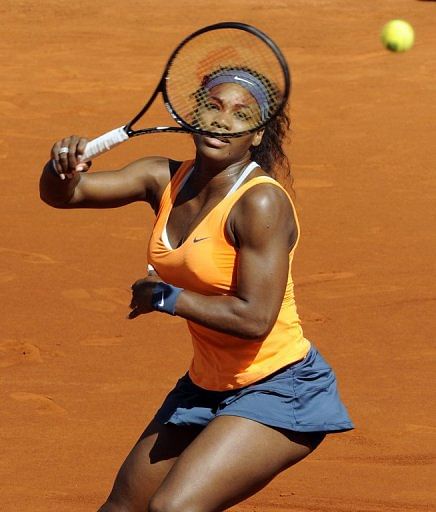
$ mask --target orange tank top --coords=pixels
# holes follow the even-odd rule
[[[173,285],[206,295],[233,295],[236,290],[236,271],[238,250],[230,244],[226,236],[226,221],[233,206],[248,189],[263,183],[274,184],[284,190],[278,182],[267,176],[255,177],[240,185],[245,178],[258,164],[251,162],[241,177],[222,201],[213,208],[179,247],[171,249],[166,232],[166,224],[177,195],[193,168],[193,160],[181,165],[164,191],[148,247],[148,260],[163,280]],[[249,340],[213,330],[192,321],[187,321],[193,344],[193,358],[189,370],[189,374],[193,382],[204,389],[220,391],[240,388],[262,379],[287,365],[304,358],[311,344],[304,338],[294,298],[291,268],[296,243],[289,256],[289,273],[283,301],[275,324],[267,336],[258,340]],[[299,227],[294,206],[288,194],[293,209],[299,233]]]

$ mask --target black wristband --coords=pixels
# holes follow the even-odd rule
[[[152,303],[153,309],[170,314],[174,316],[175,314],[175,307],[177,299],[179,295],[183,290],[182,288],[179,288],[163,282],[158,282],[154,284],[152,291]]]

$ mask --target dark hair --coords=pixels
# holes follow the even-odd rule
[[[265,171],[282,184],[287,191],[293,193],[293,180],[290,163],[283,147],[290,134],[291,122],[286,106],[266,125],[260,145],[250,148],[252,160],[256,161],[261,167]]]

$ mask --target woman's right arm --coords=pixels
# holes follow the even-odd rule
[[[89,167],[87,162],[79,162],[86,146],[87,139],[75,136],[71,136],[55,143],[51,151],[51,160],[45,165],[40,180],[40,196],[42,200],[51,206],[58,208],[110,208],[122,206],[135,201],[147,201],[155,209],[160,199],[160,195],[170,178],[169,163],[168,158],[156,157],[144,158],[129,164],[120,170],[108,171],[86,174]],[[68,153],[59,153],[60,147],[68,147]]]

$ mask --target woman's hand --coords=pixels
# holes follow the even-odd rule
[[[67,178],[72,179],[77,172],[87,172],[91,165],[91,162],[82,162],[81,159],[87,145],[88,139],[74,135],[66,137],[56,142],[53,146],[51,152],[51,157],[54,163],[55,170],[61,179]]]
[[[137,280],[132,286],[132,299],[130,305],[131,311],[128,316],[129,319],[133,319],[140,315],[155,311],[152,305],[152,298],[153,286],[158,282],[162,282],[157,273],[153,270],[149,270],[147,277]]]

